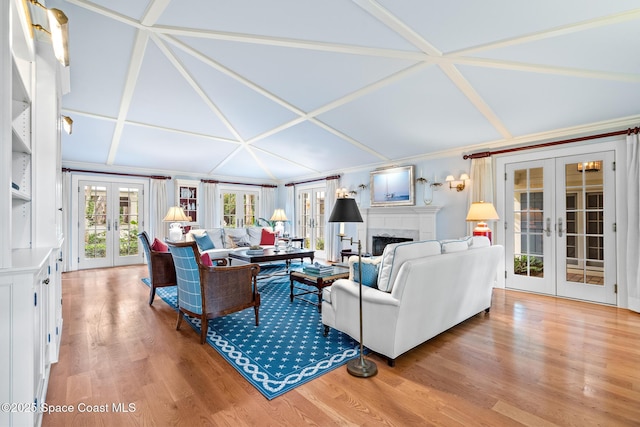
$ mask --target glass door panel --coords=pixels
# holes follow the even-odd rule
[[[510,255],[507,261],[507,275],[511,274],[512,280],[508,281],[516,288],[535,292],[552,293],[554,289],[552,280],[545,267],[551,261],[551,252],[548,245],[549,241],[548,229],[551,216],[546,210],[550,205],[550,196],[545,190],[545,180],[550,181],[553,177],[545,175],[545,161],[508,165],[507,174],[507,190],[512,203],[506,219],[508,240],[506,247]]]
[[[582,155],[558,159],[558,170],[562,177],[562,186],[558,198],[558,246],[564,249],[558,265],[558,295],[612,304],[616,302],[615,289],[615,268],[605,268],[614,262],[615,250],[613,228],[615,207],[612,190],[607,189],[607,183],[613,183],[613,170],[604,166],[613,163],[613,153],[599,153],[586,156]]]
[[[143,262],[141,252],[138,243],[139,222],[142,217],[142,205],[141,200],[142,186],[134,184],[128,185],[121,185],[114,183],[80,181],[80,198],[79,205],[83,210],[83,214],[80,224],[81,231],[79,235],[79,253],[83,255],[79,262],[80,269],[107,267],[126,265]]]
[[[257,216],[258,193],[245,191],[225,190],[222,193],[222,211],[223,226],[232,228],[252,226],[256,222]]]
[[[613,152],[605,152],[518,163],[506,164],[506,183],[505,187],[507,200],[505,216],[506,228],[505,252],[506,256],[506,287],[609,304],[616,304],[615,285],[615,232],[614,171],[604,166],[613,164]]]
[[[320,188],[313,188],[298,190],[299,209],[298,226],[300,236],[304,238],[304,247],[314,249],[316,258],[326,258],[325,247],[325,193],[324,187]]]

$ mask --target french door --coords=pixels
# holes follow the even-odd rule
[[[252,226],[255,222],[257,218],[258,192],[254,191],[248,191],[226,190],[221,190],[222,204],[222,211],[223,226],[232,228],[241,227]]]
[[[325,216],[325,186],[319,187],[302,188],[297,191],[298,209],[297,208],[298,216],[298,234],[304,238],[304,247],[314,250],[316,258],[326,259],[325,242],[325,227],[327,218]]]
[[[79,185],[79,200],[78,205],[81,210],[79,217],[78,249],[79,249],[78,265],[80,269],[108,267],[143,263],[142,253],[137,235],[143,215],[143,185],[133,183],[118,183],[98,181],[80,180]]]
[[[613,167],[614,155],[612,151],[506,164],[505,244],[506,262],[506,287],[608,304],[616,304],[615,285],[616,281],[614,172]]]

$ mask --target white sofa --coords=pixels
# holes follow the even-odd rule
[[[363,308],[363,345],[375,352],[388,357],[389,365],[393,366],[397,357],[407,351],[484,310],[488,312],[491,305],[492,291],[503,256],[503,246],[491,246],[487,237],[469,237],[455,241],[431,241],[398,243],[386,246],[382,256],[377,259],[363,259],[363,264],[378,263],[377,288],[364,286],[362,290]],[[353,265],[358,256],[350,258],[351,272],[350,278],[338,280],[323,290],[322,321],[325,326],[325,336],[333,328],[343,332],[359,341],[359,284],[352,280],[354,276]]]
[[[202,236],[205,232],[209,237],[215,248],[204,250],[199,246],[201,254],[208,253],[211,259],[218,258],[226,258],[230,252],[245,250],[254,245],[258,245],[264,248],[273,248],[275,245],[261,244],[263,229],[272,232],[269,227],[265,227],[251,226],[253,227],[233,228],[192,229],[186,235],[186,241],[191,241],[196,240],[194,236]]]

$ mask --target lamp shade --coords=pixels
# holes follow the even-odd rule
[[[500,220],[496,210],[491,202],[484,202],[473,202],[467,214],[466,221],[477,221]]]
[[[359,209],[356,203],[355,199],[347,198],[338,198],[333,209],[329,218],[328,222],[363,222]]]
[[[285,213],[283,209],[275,209],[273,214],[270,219],[272,221],[286,221],[288,220]]]
[[[163,220],[165,222],[186,222],[191,221],[186,215],[182,207],[174,206],[169,208],[169,209]]]

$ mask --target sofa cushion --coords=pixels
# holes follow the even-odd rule
[[[464,251],[468,250],[469,246],[466,241],[460,240],[453,240],[451,241],[442,242],[441,247],[442,245],[442,253],[450,253]]]
[[[201,255],[201,261],[202,265],[209,267],[213,266],[213,264],[210,255],[207,253],[205,253]]]
[[[378,281],[378,289],[387,292],[391,292],[394,282],[403,263],[408,260],[441,254],[441,246],[440,241],[430,240],[428,241],[406,242],[391,244],[386,246],[381,257]]]
[[[207,233],[213,244],[216,249],[220,249],[225,247],[223,240],[223,228],[213,228],[211,229],[191,229],[187,235],[186,241],[190,241],[195,240],[195,236],[199,236],[205,233]]]
[[[491,242],[487,236],[472,236],[471,239],[470,249],[474,249],[491,246]]]
[[[156,252],[167,252],[169,251],[168,246],[157,238],[154,238],[154,240],[151,246],[151,250],[155,251]]]
[[[362,276],[362,285],[370,287],[377,288],[378,268],[378,264],[368,263],[363,262],[361,263],[356,262],[353,266],[354,276],[354,281],[357,282],[359,281],[360,267],[362,270],[361,272]]]
[[[260,227],[255,226],[251,227],[247,227],[246,229],[250,246],[256,246],[261,244],[262,237],[263,231],[263,227]]]
[[[275,233],[266,229],[263,228],[261,232],[261,236],[260,245],[274,245],[275,243]]]
[[[214,243],[212,241],[207,232],[203,232],[205,233],[198,235],[194,235],[197,244],[200,251],[201,252],[203,252],[211,249],[215,249]]]
[[[248,234],[247,233],[247,229],[243,228],[225,228],[224,233],[226,238],[225,239],[226,247],[231,248],[251,246]]]

